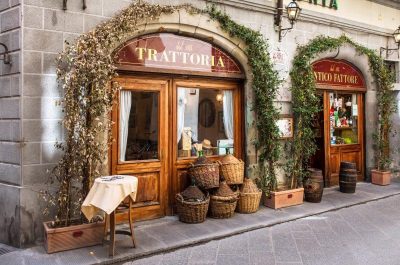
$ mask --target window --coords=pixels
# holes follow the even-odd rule
[[[234,128],[233,119],[234,115],[233,102],[233,92],[229,90],[199,89],[197,88],[177,87],[177,133],[178,157],[182,158],[189,157],[195,157],[199,149],[203,150],[204,155],[223,155],[227,152],[233,153],[234,139]]]
[[[158,155],[159,115],[159,93],[156,92],[121,90],[120,95],[119,131],[119,161],[123,162],[126,161],[139,160],[158,159]]]
[[[346,144],[354,144],[358,143],[358,103],[357,94],[345,93],[339,93],[333,92],[329,93],[330,109],[330,133],[331,145]]]

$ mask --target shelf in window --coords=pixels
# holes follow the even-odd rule
[[[348,126],[350,127],[333,127],[333,129],[338,130],[346,130],[357,129],[357,127],[352,127]]]

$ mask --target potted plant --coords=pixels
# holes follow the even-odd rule
[[[81,212],[81,206],[89,191],[95,178],[100,176],[104,166],[103,161],[106,161],[107,150],[111,139],[100,140],[99,135],[105,131],[109,132],[111,125],[107,122],[99,118],[104,114],[104,108],[96,105],[100,101],[96,98],[99,94],[92,85],[87,85],[73,91],[84,96],[76,97],[81,101],[73,102],[70,93],[66,93],[61,103],[64,113],[63,123],[65,130],[65,141],[56,145],[64,154],[48,178],[46,188],[39,193],[46,204],[44,215],[52,214],[52,220],[44,223],[44,240],[46,251],[50,253],[94,245],[103,243],[104,235],[104,222],[102,217],[98,216],[88,221]],[[85,111],[81,111],[75,106],[81,104],[92,104]],[[110,107],[106,112],[110,112]],[[112,100],[111,96],[108,100]]]
[[[304,191],[304,187],[297,187],[297,180],[291,179],[287,174],[287,181],[285,185],[278,185],[275,173],[270,172],[267,174],[262,174],[263,177],[259,179],[259,185],[263,192],[263,204],[267,207],[277,209],[292,206],[299,205],[303,203]],[[292,165],[289,162],[288,166]]]
[[[87,194],[90,189],[92,176],[89,170],[80,170],[81,176],[77,176],[74,172],[77,168],[71,165],[69,170],[65,170],[69,162],[68,158],[69,152],[67,151],[59,163],[54,169],[47,182],[49,188],[40,192],[43,198],[47,204],[44,210],[44,215],[49,215],[50,212],[54,213],[53,220],[44,222],[44,246],[48,254],[51,253],[100,244],[103,242],[104,234],[104,222],[102,217],[97,216],[91,220],[87,220],[83,215],[80,210],[81,205]],[[58,148],[63,148],[60,144]],[[87,164],[83,162],[81,165]]]
[[[390,165],[391,163],[389,147],[389,143],[388,139],[385,139],[374,134],[374,138],[376,145],[376,153],[377,167],[371,170],[371,180],[372,184],[379,185],[389,185],[391,181],[391,176]]]

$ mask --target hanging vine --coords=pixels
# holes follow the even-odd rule
[[[389,142],[389,135],[392,128],[390,117],[396,110],[395,104],[391,94],[392,84],[393,86],[391,74],[384,64],[383,60],[372,50],[364,47],[356,43],[344,35],[338,38],[334,38],[322,36],[317,37],[304,46],[297,47],[297,54],[293,61],[293,67],[290,73],[292,84],[293,111],[295,122],[294,138],[292,142],[291,151],[292,155],[288,162],[289,174],[291,188],[295,188],[307,174],[307,168],[310,158],[316,152],[316,147],[312,125],[314,119],[319,110],[314,77],[311,64],[316,57],[321,53],[338,49],[342,45],[347,44],[353,46],[359,55],[364,55],[368,57],[370,70],[376,82],[377,88],[377,97],[378,129],[374,136],[376,149],[376,165],[378,169],[387,169],[390,165]]]
[[[268,53],[268,45],[261,33],[248,28],[235,22],[227,15],[218,10],[213,6],[207,10],[211,18],[219,22],[223,30],[230,34],[230,36],[243,40],[246,45],[245,52],[247,56],[249,64],[252,70],[252,88],[254,92],[255,101],[254,107],[257,117],[256,124],[258,136],[257,134],[256,148],[259,152],[258,163],[260,175],[258,181],[260,188],[266,193],[276,189],[277,183],[275,170],[276,164],[280,154],[279,135],[279,131],[275,123],[279,117],[279,112],[274,103],[281,80],[279,79],[278,74],[274,69]]]
[[[268,46],[260,33],[235,23],[226,15],[212,7],[206,10],[199,10],[189,5],[169,6],[154,5],[147,3],[134,3],[110,20],[101,24],[91,31],[80,36],[73,45],[68,45],[64,52],[59,55],[57,73],[59,81],[62,85],[64,96],[60,103],[64,113],[62,124],[65,129],[65,141],[56,146],[62,150],[64,155],[54,170],[54,175],[49,179],[48,184],[58,184],[56,191],[45,190],[40,193],[48,205],[56,207],[56,224],[65,226],[70,224],[72,219],[80,216],[80,207],[90,188],[94,179],[99,176],[110,145],[112,141],[111,134],[112,121],[108,118],[115,100],[115,96],[119,89],[119,85],[115,83],[110,83],[117,74],[113,59],[113,51],[125,37],[138,30],[138,26],[148,21],[156,20],[162,14],[171,14],[177,10],[184,9],[190,13],[201,13],[208,14],[210,18],[219,22],[222,28],[230,34],[243,40],[247,45],[246,50],[253,73],[252,84],[255,94],[255,109],[257,113],[258,142],[257,147],[260,151],[259,161],[265,173],[261,178],[262,187],[266,191],[274,188],[276,184],[274,167],[279,155],[278,132],[275,122],[278,116],[278,112],[273,103],[279,83],[278,75],[273,69],[267,50]],[[101,136],[106,132],[109,137],[102,142]]]

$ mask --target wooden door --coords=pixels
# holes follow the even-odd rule
[[[324,112],[325,134],[325,185],[328,186],[339,185],[339,180],[340,162],[344,161],[356,163],[357,171],[357,180],[360,181],[364,180],[364,107],[363,94],[349,91],[324,91]],[[340,105],[347,105],[346,110],[351,112],[351,125],[345,123],[348,121],[344,121],[344,124],[339,126],[337,121],[332,121],[332,95],[338,95],[338,97],[344,99],[351,96],[352,101],[337,103]]]
[[[170,152],[171,182],[171,197],[170,205],[174,206],[174,196],[186,188],[190,184],[187,172],[190,164],[194,162],[196,158],[195,154],[188,155],[180,153],[183,150],[179,150],[177,140],[177,124],[178,92],[179,88],[184,88],[189,90],[189,94],[197,90],[197,93],[208,91],[218,93],[222,93],[229,90],[232,94],[233,120],[233,152],[234,156],[240,159],[243,159],[243,132],[244,128],[243,115],[243,106],[241,86],[238,82],[232,82],[213,80],[189,79],[174,79],[172,86],[172,91],[171,104],[173,107],[171,120],[172,120],[170,127],[172,138],[170,142]],[[212,153],[206,154],[207,158],[215,161],[220,159],[222,154],[216,152]],[[221,112],[217,110],[215,123],[221,123]],[[219,127],[220,137],[225,138],[223,130],[223,125],[221,129]],[[203,140],[199,132],[199,142]],[[208,97],[211,99],[215,98],[215,95]],[[210,139],[214,146],[216,142]],[[173,207],[170,207],[171,213],[173,213]],[[201,122],[201,118],[199,115],[199,122]],[[220,104],[224,103],[216,103]]]
[[[125,77],[121,77],[116,79],[122,87],[121,91],[118,96],[118,104],[115,105],[112,114],[112,118],[115,123],[113,127],[113,137],[116,139],[112,145],[111,156],[111,174],[118,174],[133,175],[138,177],[138,191],[133,213],[134,219],[139,220],[156,218],[164,216],[167,208],[169,183],[168,164],[168,149],[167,151],[169,133],[168,126],[168,81],[164,80],[150,79],[142,79]]]

